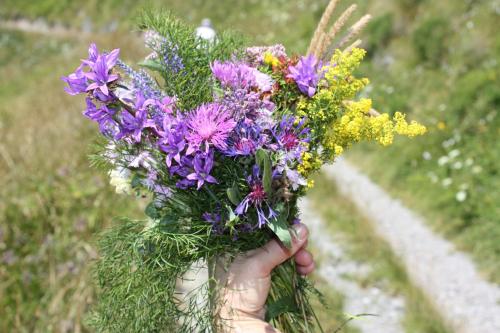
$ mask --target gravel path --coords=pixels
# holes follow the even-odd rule
[[[308,198],[302,198],[299,203],[301,218],[307,225],[310,231],[310,242],[320,251],[322,259],[317,273],[330,285],[344,295],[344,312],[354,315],[359,314],[373,314],[378,316],[364,317],[351,321],[350,325],[359,328],[362,333],[400,333],[405,331],[401,325],[401,319],[404,314],[405,306],[403,298],[389,295],[379,288],[374,286],[363,288],[353,280],[353,277],[361,277],[369,273],[370,267],[366,265],[350,260],[338,243],[329,233],[325,232],[325,227],[323,222],[312,207]]]
[[[339,160],[333,165],[324,168],[324,173],[336,182],[341,193],[351,199],[362,213],[372,221],[377,234],[388,242],[396,254],[402,259],[413,282],[423,290],[452,328],[458,333],[500,333],[500,287],[484,280],[480,277],[471,259],[466,255],[456,250],[452,244],[436,235],[425,225],[424,221],[402,205],[399,201],[394,200],[378,186],[367,177],[343,160]]]

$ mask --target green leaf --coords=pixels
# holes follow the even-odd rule
[[[138,188],[141,184],[141,179],[139,175],[137,174],[135,174],[132,179],[131,182],[131,187],[134,188]]]
[[[278,238],[287,248],[291,248],[291,244],[292,242],[291,238],[291,234],[288,228],[287,219],[287,218],[286,214],[282,213],[280,213],[277,218],[270,220],[270,223],[268,223],[268,226]]]
[[[234,182],[232,187],[227,189],[227,195],[229,199],[232,204],[237,205],[239,204],[241,200],[241,196],[240,194],[237,186]]]
[[[157,219],[161,216],[160,215],[158,211],[153,202],[152,202],[148,204],[145,209],[145,214],[149,217],[153,219]]]
[[[138,65],[139,65],[154,71],[163,72],[164,70],[163,66],[159,63],[153,60],[145,60],[138,63]]]
[[[268,153],[263,149],[258,149],[255,156],[256,156],[256,162],[258,166],[259,166],[261,170],[263,175],[263,179],[262,180],[264,189],[269,195],[272,191],[272,179],[271,160]]]
[[[265,320],[268,322],[275,318],[284,313],[291,312],[297,312],[298,310],[292,295],[286,295],[267,305]]]

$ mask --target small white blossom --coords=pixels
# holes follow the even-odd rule
[[[449,162],[449,157],[447,156],[441,156],[438,160],[438,164],[439,166],[443,166]]]
[[[131,185],[130,180],[131,173],[129,169],[123,168],[119,168],[112,170],[108,173],[110,177],[110,184],[115,187],[116,193],[121,194],[128,194],[132,193],[132,189]]]
[[[463,163],[460,161],[458,161],[453,164],[453,168],[458,170],[462,168],[463,167]]]
[[[431,182],[435,184],[435,183],[439,182],[437,181],[439,180],[437,175],[433,172],[428,172],[427,175],[431,181]]]
[[[451,185],[453,181],[452,180],[451,178],[446,178],[442,180],[442,186],[447,187]]]
[[[458,157],[460,155],[460,151],[457,149],[453,149],[455,150],[450,151],[448,155],[450,158],[451,159]]]
[[[455,197],[458,202],[464,202],[466,200],[467,196],[467,192],[463,190],[458,192],[457,192]]]
[[[425,160],[431,160],[432,158],[432,156],[430,152],[426,151],[424,151],[422,155],[422,156],[424,159]]]
[[[473,163],[474,162],[472,158],[467,158],[465,162],[466,167],[467,166],[471,166]]]
[[[482,171],[482,167],[477,165],[472,168],[472,173],[477,174],[481,172]]]

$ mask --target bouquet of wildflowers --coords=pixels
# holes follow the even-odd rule
[[[197,37],[192,28],[165,14],[145,14],[142,22],[146,43],[152,53],[134,69],[120,60],[120,51],[100,52],[94,43],[90,46],[88,56],[74,72],[63,79],[67,84],[66,90],[70,95],[84,94],[86,106],[84,116],[97,123],[101,134],[94,162],[106,167],[118,192],[149,198],[145,221],[121,221],[101,239],[101,257],[96,270],[100,288],[99,302],[92,317],[93,324],[101,331],[131,331],[202,332],[214,330],[214,306],[204,306],[215,302],[211,279],[181,300],[176,295],[177,281],[198,261],[212,262],[218,257],[235,255],[260,246],[276,236],[287,247],[292,239],[288,228],[300,218],[296,202],[314,184],[309,177],[325,163],[330,163],[353,143],[363,140],[375,140],[384,145],[390,144],[395,133],[410,136],[424,133],[424,127],[416,123],[407,123],[403,114],[396,113],[393,118],[373,112],[370,99],[356,99],[356,95],[369,81],[352,75],[366,52],[354,45],[343,50],[339,47],[326,59],[329,34],[320,25],[307,56],[290,56],[281,45],[266,47],[244,47],[239,37],[225,32],[210,42]],[[273,273],[266,318],[285,332],[304,332],[312,325],[314,314],[308,300],[315,290],[305,278],[297,275],[292,260],[277,267]]]

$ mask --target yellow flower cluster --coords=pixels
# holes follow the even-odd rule
[[[274,56],[269,52],[267,52],[264,54],[263,61],[264,63],[271,66],[278,66],[279,64],[280,63],[278,58]]]
[[[398,112],[392,118],[387,114],[373,116],[369,115],[373,102],[369,99],[362,99],[358,101],[353,101],[357,93],[370,82],[365,78],[357,78],[353,76],[353,71],[358,67],[366,52],[361,49],[355,48],[348,52],[336,51],[331,60],[330,65],[326,70],[324,79],[320,81],[317,92],[311,99],[301,98],[296,105],[296,111],[299,116],[306,117],[312,135],[315,139],[315,143],[323,147],[323,151],[321,155],[322,159],[330,160],[343,153],[343,151],[354,143],[364,140],[371,140],[376,141],[385,146],[393,142],[395,134],[403,135],[411,137],[422,134],[426,131],[425,127],[415,122],[407,123],[404,115]],[[317,161],[312,162],[313,155],[309,156],[303,155],[303,163],[299,168],[299,172],[306,177],[310,172],[319,168],[322,162],[320,156],[316,156]]]
[[[369,115],[372,103],[370,99],[362,99],[358,101],[345,103],[346,110],[344,114],[338,119],[332,123],[329,130],[324,137],[323,146],[334,156],[338,156],[344,149],[349,147],[354,143],[364,140],[374,140],[385,146],[392,144],[395,134],[411,137],[425,133],[426,129],[425,127],[413,121],[409,124],[402,113],[396,112],[392,119],[388,114],[383,114],[373,117]]]
[[[310,152],[307,151],[302,154],[302,162],[297,168],[298,172],[303,176],[307,177],[310,173],[319,169],[323,163],[320,157],[316,154],[314,154],[314,155]]]

